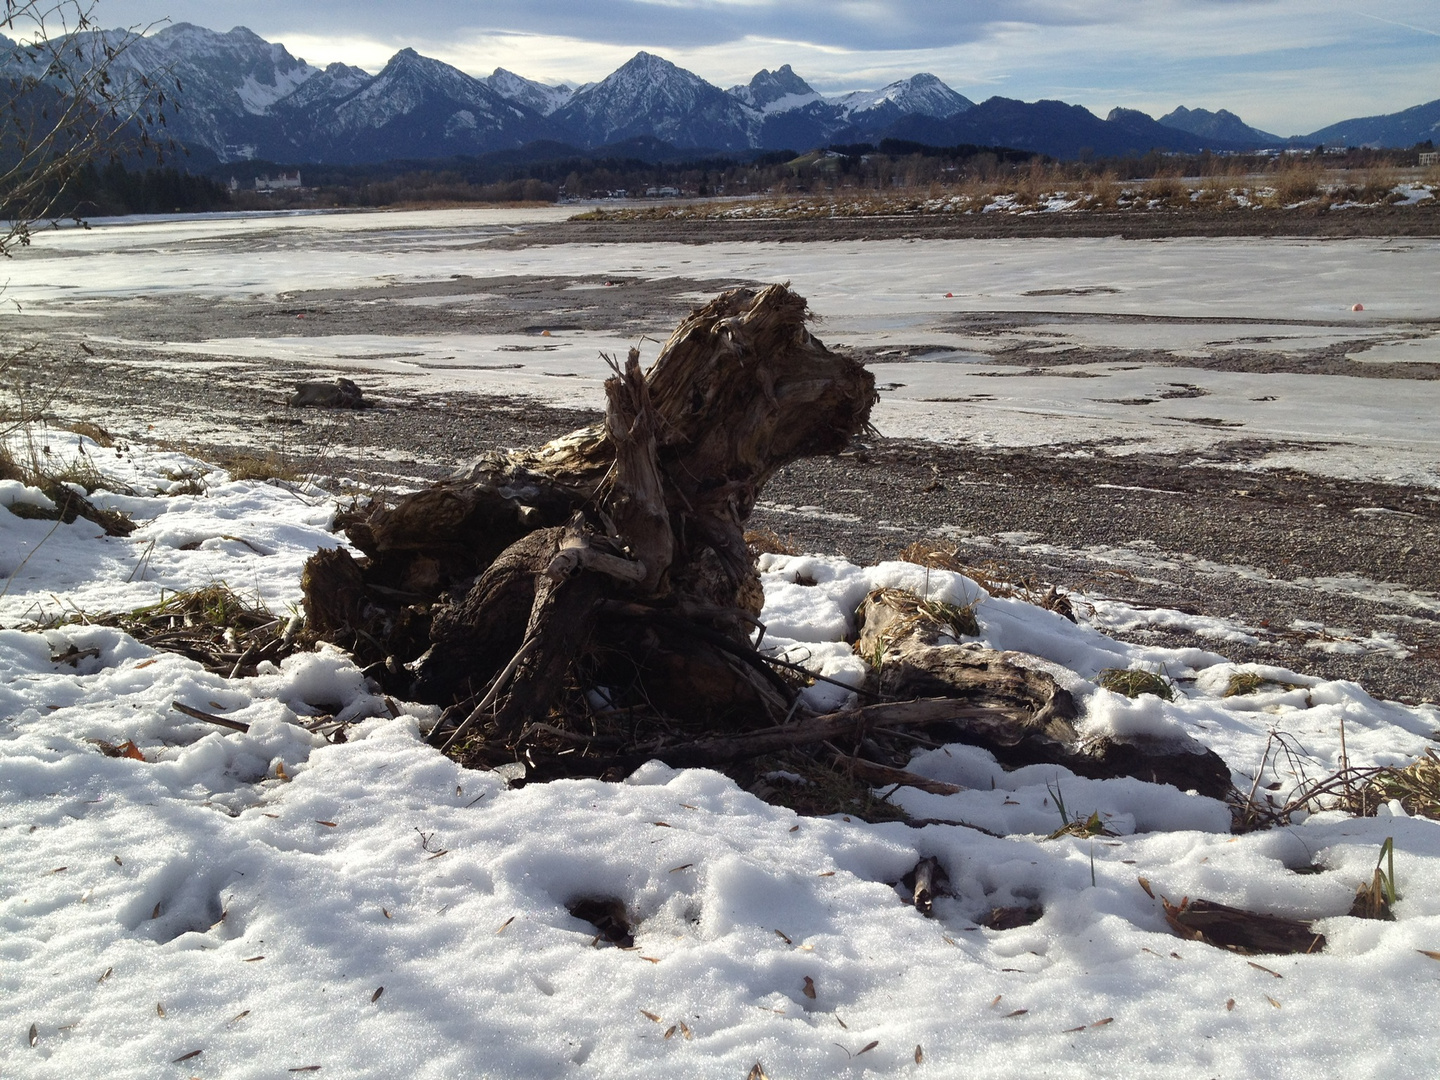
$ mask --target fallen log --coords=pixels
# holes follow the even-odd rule
[[[1229,768],[1217,754],[1185,736],[1164,739],[1148,737],[1081,739],[1072,722],[1079,714],[1074,698],[1032,659],[955,641],[964,633],[953,624],[965,620],[964,611],[890,588],[867,595],[856,616],[861,629],[854,649],[874,663],[873,689],[898,697],[943,696],[1012,709],[1021,719],[997,730],[950,732],[953,738],[989,749],[1001,763],[1012,767],[1040,762],[1059,764],[1085,777],[1132,776],[1223,800],[1231,788]]]

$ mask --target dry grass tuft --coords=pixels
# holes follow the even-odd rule
[[[55,509],[46,509],[27,503],[16,503],[7,508],[14,516],[29,519],[58,521],[69,524],[82,517],[97,524],[110,536],[128,536],[137,526],[125,513],[96,506],[86,496],[103,487],[133,494],[123,485],[107,480],[87,458],[58,462],[55,466],[41,465],[41,452],[32,452],[30,462],[20,461],[7,446],[0,445],[0,480],[15,480],[38,489],[55,504]]]
[[[108,490],[113,486],[88,458],[76,458],[45,474],[42,479],[64,485],[75,485],[83,489],[87,495],[103,488]],[[44,487],[43,483],[36,485]]]
[[[932,569],[939,569],[961,574],[969,578],[992,596],[1003,598],[1025,595],[1023,588],[1009,583],[1009,569],[993,561],[988,561],[982,564],[969,564],[959,557],[958,548],[944,546],[932,541],[914,541],[898,553],[897,559]]]
[[[1237,672],[1231,676],[1223,695],[1226,698],[1251,695],[1259,691],[1267,681],[1259,675],[1251,672]]]
[[[203,496],[208,489],[205,480],[206,470],[198,468],[178,470],[165,470],[163,474],[170,483],[162,493],[169,496],[189,495],[194,496]]]
[[[1387,801],[1397,798],[1408,813],[1440,820],[1440,759],[1431,748],[1420,758],[1407,767],[1382,769],[1371,781],[1371,785],[1378,795]]]
[[[1088,193],[1089,203],[1092,207],[1099,209],[1116,209],[1123,191],[1113,174],[1108,173],[1090,181]]]
[[[1147,181],[1143,188],[1143,195],[1147,199],[1169,207],[1181,207],[1188,206],[1190,201],[1190,190],[1182,180],[1173,176],[1157,176]]]
[[[1015,598],[1061,615],[1073,623],[1076,617],[1070,595],[1052,584],[1036,585],[1009,568],[993,560],[971,565],[960,558],[956,547],[947,547],[933,541],[923,540],[910,543],[896,555],[899,560],[930,568],[955,572],[968,577],[993,598]]]
[[[1175,701],[1175,689],[1173,683],[1161,672],[1142,669],[1123,669],[1109,668],[1101,671],[1095,680],[1101,687],[1131,698],[1136,698],[1143,694],[1152,694],[1166,701]]]
[[[1305,202],[1321,195],[1326,177],[1326,172],[1322,166],[1313,161],[1301,159],[1285,159],[1269,183],[1274,193],[1272,201],[1275,205],[1284,206]]]
[[[969,575],[967,566],[958,556],[958,548],[948,548],[930,541],[914,541],[899,552],[897,559],[933,569],[940,569]]]
[[[24,481],[27,473],[16,459],[8,446],[0,442],[0,480],[9,480]]]
[[[778,757],[761,759],[754,764],[757,773],[782,771],[800,777],[799,782],[777,776],[757,780],[748,788],[752,793],[772,804],[787,807],[802,816],[849,815],[868,822],[903,821],[908,816],[903,810],[875,794],[870,781],[799,754],[789,754]]]
[[[114,439],[105,429],[94,423],[82,421],[69,425],[67,430],[90,439],[102,448],[112,448],[114,444]]]
[[[308,477],[276,453],[272,452],[263,457],[247,454],[238,455],[223,463],[233,480],[269,481],[274,480],[291,483],[303,483]]]
[[[891,643],[906,638],[918,628],[927,624],[957,639],[963,636],[979,636],[980,628],[975,613],[976,602],[960,605],[923,598],[912,592],[901,589],[879,589],[870,596],[896,610],[901,617],[887,630],[886,637]]]
[[[792,537],[783,537],[768,527],[759,527],[745,532],[744,539],[753,559],[762,554],[775,554],[793,556],[802,554]]]

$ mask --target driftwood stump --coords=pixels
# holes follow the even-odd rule
[[[888,731],[929,728],[1003,751],[1002,760],[1083,761],[1073,730],[1074,702],[1046,676],[995,654],[936,650],[918,639],[904,646],[904,662],[884,669],[864,707],[818,717],[799,707],[797,674],[755,650],[763,594],[744,530],[760,491],[777,469],[803,456],[838,453],[866,426],[875,395],[873,376],[855,360],[831,352],[806,330],[806,302],[783,285],[728,291],[684,320],[645,373],[634,349],[606,382],[606,419],[530,451],[488,454],[457,476],[391,502],[375,501],[342,515],[341,523],[361,558],[342,550],[320,552],[307,564],[302,582],[309,633],[351,650],[389,693],[446,707],[431,740],[476,767],[524,761],[530,780],[567,775],[621,776],[654,757],[676,766],[716,766],[801,749],[861,780],[946,788],[903,771],[904,756],[869,752]],[[872,636],[887,615],[872,603],[860,616]]]
[[[875,396],[873,378],[857,361],[832,353],[807,331],[804,298],[780,285],[728,291],[683,321],[643,375],[636,350],[606,383],[606,420],[528,452],[486,455],[464,474],[388,504],[374,503],[345,515],[342,525],[364,559],[329,551],[311,561],[304,580],[306,614],[315,633],[352,650],[392,692],[451,707],[481,738],[466,750],[484,760],[514,754],[559,711],[599,713],[657,733],[681,727],[730,731],[778,723],[791,709],[795,689],[761,661],[750,643],[763,596],[743,530],[762,486],[776,470],[801,456],[839,452],[865,427]]]

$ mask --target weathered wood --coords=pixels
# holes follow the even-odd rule
[[[947,795],[961,793],[965,788],[956,785],[923,777],[910,771],[880,764],[853,755],[836,754],[832,761],[839,771],[849,773],[862,779],[875,786],[908,786],[931,794]]]
[[[1326,937],[1314,931],[1311,922],[1243,910],[1203,899],[1183,900],[1178,906],[1162,898],[1162,905],[1166,921],[1179,936],[1245,955],[1311,953],[1323,951],[1326,945]]]
[[[805,330],[805,300],[779,285],[727,292],[683,321],[644,374],[636,350],[606,383],[606,421],[553,441],[537,451],[487,455],[456,477],[390,503],[375,502],[341,517],[348,536],[366,557],[352,567],[328,566],[313,581],[342,586],[336,599],[307,596],[307,608],[316,607],[318,634],[363,652],[392,691],[443,704],[474,699],[519,649],[536,602],[536,575],[547,573],[573,581],[599,577],[605,585],[563,590],[595,592],[596,602],[664,602],[676,613],[730,612],[730,618],[700,618],[713,636],[685,635],[684,649],[625,625],[597,658],[574,652],[554,674],[561,685],[586,663],[615,676],[617,649],[633,649],[623,686],[635,683],[633,697],[664,711],[683,711],[710,691],[720,695],[706,716],[746,727],[772,722],[787,710],[793,690],[743,657],[764,596],[743,541],[743,528],[765,479],[800,455],[840,450],[865,426],[874,396],[873,377],[857,361],[831,353]],[[430,641],[394,648],[384,634],[402,609],[425,613]],[[529,664],[516,673],[515,687],[529,684]],[[566,521],[572,523],[568,541],[557,540]],[[566,634],[564,639],[578,645],[587,636]]]
[[[351,648],[393,692],[449,707],[433,737],[473,765],[527,760],[531,777],[623,774],[654,757],[674,766],[721,766],[791,749],[841,740],[837,766],[878,785],[906,784],[944,795],[960,789],[907,772],[879,733],[915,729],[986,747],[1006,764],[1051,761],[1087,775],[1132,774],[1213,792],[1227,773],[1217,757],[1198,770],[1188,747],[1152,747],[1138,740],[1080,745],[1074,698],[1031,658],[952,643],[974,632],[973,614],[875,595],[860,612],[860,653],[879,662],[866,693],[879,703],[815,718],[797,704],[798,679],[760,657],[752,641],[764,595],[742,532],[763,486],[776,470],[802,456],[840,451],[867,425],[874,379],[860,364],[830,352],[806,330],[805,301],[784,286],[731,290],[685,318],[644,373],[635,349],[607,380],[605,420],[529,452],[491,453],[451,480],[387,503],[377,501],[342,516],[360,560],[343,551],[318,554],[305,568],[305,603],[313,634]]]
[[[536,531],[506,547],[459,603],[438,606],[431,627],[431,646],[413,665],[415,680],[410,692],[418,701],[447,702],[479,694],[518,651],[525,637],[535,599],[537,578],[557,555],[564,535],[563,527]]]
[[[669,591],[668,572],[675,555],[675,539],[665,498],[664,479],[658,466],[656,440],[656,417],[640,367],[638,349],[630,349],[624,369],[605,382],[607,398],[606,433],[616,451],[613,478],[602,499],[617,536],[623,537],[631,557],[641,568],[634,590],[645,596],[663,596]]]
[[[947,880],[947,876],[937,857],[931,856],[921,859],[907,877],[911,900],[916,909],[928,917],[933,917],[933,902],[941,887]]]
[[[1073,696],[1044,671],[1035,657],[952,643],[955,629],[945,622],[944,609],[891,589],[869,594],[856,615],[862,629],[855,650],[864,657],[881,661],[872,682],[875,691],[902,697],[950,696],[972,702],[1010,708],[1017,719],[1007,730],[951,733],[960,741],[973,742],[991,751],[1001,763],[1013,766],[1044,762],[1062,765],[1081,776],[1098,778],[1126,775],[1223,799],[1231,788],[1229,767],[1212,751],[1186,736],[1161,739],[1141,737],[1081,740],[1072,722],[1079,715]]]
[[[186,716],[242,733],[247,733],[250,725],[215,715],[186,705],[176,700],[172,702],[172,707]]]
[[[1008,726],[1014,720],[996,709],[970,707],[953,699],[929,699],[916,701],[884,703],[804,719],[759,730],[679,741],[672,739],[657,740],[628,753],[594,756],[586,767],[591,774],[625,775],[651,760],[659,760],[673,767],[717,767],[790,749],[861,736],[867,732],[896,728],[944,726],[977,732]],[[549,778],[546,770],[538,770],[537,778]]]

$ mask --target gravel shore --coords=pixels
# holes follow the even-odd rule
[[[1126,633],[1131,638],[1211,649],[1237,660],[1270,663],[1330,678],[1354,678],[1375,694],[1409,701],[1440,700],[1440,497],[1427,489],[1329,479],[1297,472],[1236,473],[1229,465],[1266,449],[1238,441],[1211,466],[1150,455],[1069,457],[1051,447],[1004,451],[866,437],[841,457],[802,460],[786,468],[768,484],[753,520],[806,551],[839,554],[861,562],[891,557],[913,540],[935,541],[998,578],[1043,583],[1123,601],[1139,610],[1156,607],[1231,620],[1253,640],[1216,641],[1182,628],[1160,626]],[[60,420],[96,422],[120,437],[145,438],[148,430],[179,415],[194,418],[182,448],[220,463],[269,445],[296,471],[343,479],[347,490],[405,488],[440,477],[489,448],[531,446],[600,418],[597,413],[543,407],[530,400],[457,393],[436,397],[388,391],[379,407],[356,412],[287,409],[283,394],[307,369],[196,366],[155,370],[143,355],[95,358],[66,349],[43,360],[67,389],[50,406]],[[1379,633],[1396,639],[1392,649],[1355,644]]]

